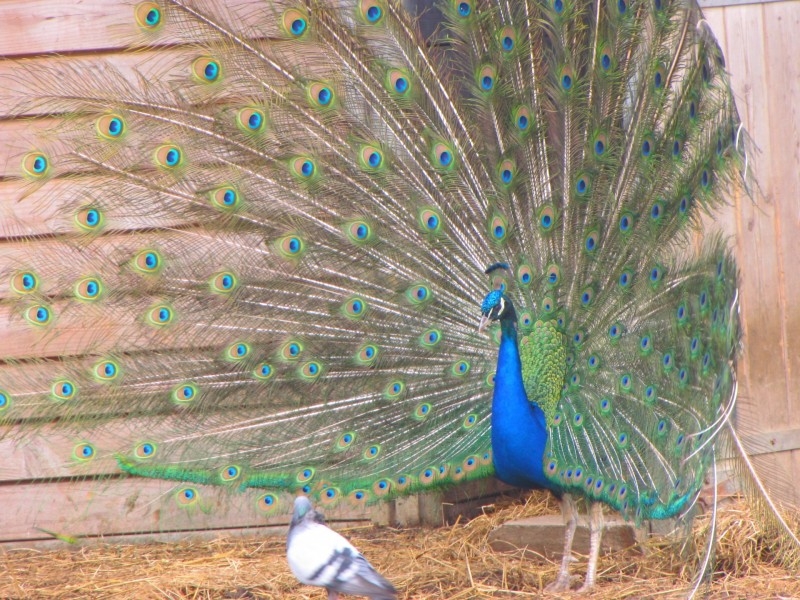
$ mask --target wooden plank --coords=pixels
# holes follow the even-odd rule
[[[761,431],[743,436],[742,440],[751,456],[756,455],[790,451],[800,449],[800,428],[794,428],[774,431]]]
[[[714,7],[718,7],[737,6],[751,4],[760,4],[781,2],[786,3],[786,0],[697,0],[700,7],[704,9]]]
[[[767,109],[770,118],[772,147],[770,157],[773,180],[774,217],[772,222],[778,263],[777,295],[762,295],[762,302],[778,305],[781,331],[780,344],[775,349],[783,364],[785,375],[780,395],[783,399],[781,408],[788,418],[781,425],[800,426],[800,304],[796,301],[800,294],[800,271],[797,267],[798,237],[800,230],[800,205],[796,196],[800,188],[800,112],[797,107],[797,100],[800,96],[800,64],[791,57],[800,56],[800,3],[775,4],[763,7],[764,21],[765,60],[768,66],[766,87],[769,91]]]
[[[561,557],[564,549],[564,523],[561,515],[545,515],[509,521],[491,531],[487,541],[494,551],[516,552],[521,549],[539,556],[544,556],[551,559]],[[617,514],[605,516],[605,521],[601,543],[602,552],[616,552],[636,546],[636,536],[633,526]],[[573,542],[573,551],[587,556],[589,550],[589,535],[588,524],[584,518],[579,518]]]
[[[132,43],[158,42],[171,44],[186,41],[179,26],[175,26],[176,19],[165,13],[165,25],[163,34],[155,37],[142,35],[134,16],[134,4],[117,0],[84,0],[78,4],[48,0],[4,0],[2,4],[2,25],[0,29],[0,56],[28,56],[36,54],[79,52],[116,49]],[[229,0],[219,4],[215,14],[235,23],[239,30],[253,30],[254,35],[278,35],[277,19],[263,2],[256,0]],[[204,3],[204,9],[209,11],[209,3]]]
[[[45,186],[32,186],[29,182],[21,180],[0,181],[0,241],[7,240],[24,248],[25,256],[30,257],[30,246],[26,244],[26,238],[54,235],[73,235],[82,233],[75,221],[75,215],[82,209],[91,204],[102,210],[106,231],[128,232],[154,229],[183,228],[196,222],[196,217],[175,214],[174,206],[171,211],[165,206],[148,209],[145,204],[129,206],[119,202],[110,207],[97,204],[96,200],[107,200],[100,191],[119,182],[98,176],[86,175],[49,180]],[[10,297],[8,290],[0,286],[0,299]],[[53,286],[53,281],[42,281],[43,285]],[[14,252],[11,245],[5,245],[9,252]],[[207,201],[210,208],[210,202],[201,197],[200,202]],[[37,241],[37,246],[43,242],[47,248],[47,242]],[[45,269],[55,272],[59,269],[48,269],[45,264]],[[87,244],[85,236],[83,243]]]
[[[202,433],[209,426],[195,419],[179,407],[171,405],[169,399],[165,398],[163,410],[159,414],[143,417],[123,416],[115,420],[109,420],[95,426],[89,424],[69,431],[68,426],[41,425],[37,428],[27,426],[23,428],[0,426],[0,456],[4,457],[0,473],[0,485],[20,480],[31,481],[75,477],[88,477],[123,474],[114,457],[117,453],[130,455],[138,444],[145,440],[157,441],[171,439],[179,436]],[[256,422],[264,418],[263,406],[249,408],[236,406],[235,422]],[[94,447],[95,457],[89,461],[78,461],[72,456],[77,445],[89,442]],[[292,406],[281,402],[281,398],[269,398],[270,409],[275,411]],[[217,415],[225,411],[224,402]]]
[[[740,394],[737,421],[740,432],[747,435],[799,426],[797,412],[797,337],[800,327],[796,305],[791,299],[797,296],[798,270],[791,267],[795,259],[799,228],[795,189],[799,186],[800,155],[797,151],[798,115],[794,106],[799,78],[795,61],[786,59],[798,51],[798,40],[794,33],[798,19],[797,2],[754,6],[743,6],[705,11],[716,30],[723,28],[722,44],[741,114],[756,149],[750,156],[762,193],[752,203],[746,196],[738,200],[736,252],[741,271],[741,315],[744,332],[744,353],[739,362]],[[800,487],[780,483],[797,481],[800,452],[792,451],[774,455],[760,455],[757,461],[768,481],[781,499],[800,503]]]
[[[764,87],[769,91],[767,103],[759,108],[769,113],[771,132],[770,164],[772,176],[771,195],[774,209],[772,225],[778,266],[776,294],[762,289],[761,304],[779,308],[775,313],[781,335],[773,342],[771,355],[774,361],[782,366],[784,376],[776,380],[768,393],[765,388],[760,399],[768,399],[768,417],[759,419],[765,429],[800,428],[800,306],[796,300],[800,295],[800,271],[797,267],[798,239],[800,232],[800,212],[796,194],[800,187],[800,113],[797,108],[797,100],[800,96],[800,67],[794,57],[800,55],[800,38],[796,35],[800,25],[800,6],[796,2],[767,5],[763,6],[765,55],[768,69]],[[778,472],[778,482],[766,482],[785,489],[779,490],[779,499],[800,503],[800,487],[796,476],[800,470],[800,452],[777,455],[764,471],[774,477]]]
[[[217,529],[246,528],[253,526],[287,524],[292,501],[292,495],[276,495],[277,505],[273,511],[266,513],[259,508],[259,498],[266,492],[253,489],[240,493],[217,487],[191,486],[196,492],[196,501],[187,508],[179,499],[187,484],[130,477],[107,481],[100,485],[92,481],[78,481],[9,485],[0,486],[0,500],[4,509],[0,513],[0,542],[31,541],[53,538],[42,530],[69,537],[108,536]],[[371,508],[350,506],[344,503],[336,507],[324,509],[326,516],[333,520],[365,520],[388,508],[385,504]]]
[[[725,10],[724,17],[728,45],[726,59],[735,93],[741,98],[740,111],[750,134],[761,151],[756,166],[756,173],[765,195],[757,204],[745,201],[740,204],[737,256],[742,274],[741,287],[741,313],[744,329],[746,353],[739,364],[743,381],[740,390],[741,403],[770,396],[777,386],[784,388],[785,371],[781,360],[775,360],[774,348],[781,343],[782,333],[775,301],[779,294],[779,266],[775,243],[773,222],[775,190],[772,163],[770,115],[762,108],[769,103],[770,90],[767,84],[767,67],[764,56],[763,9],[759,6],[744,6]],[[758,427],[777,430],[789,415],[777,407],[760,416]],[[769,303],[763,302],[764,297],[774,298]]]

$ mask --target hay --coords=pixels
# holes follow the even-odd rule
[[[181,599],[325,599],[324,591],[298,584],[287,568],[283,537],[260,539],[224,538],[209,542],[154,543],[139,545],[96,545],[56,551],[8,550],[0,555],[0,598],[110,598],[121,600],[158,598]],[[526,503],[488,506],[483,516],[445,528],[402,530],[364,526],[343,532],[401,590],[400,599],[540,598],[543,585],[554,579],[559,566],[553,562],[516,553],[495,553],[487,544],[488,533],[504,521],[558,511],[549,495],[533,494]],[[796,575],[775,564],[770,538],[755,527],[746,506],[740,502],[725,508],[718,521],[720,541],[713,584],[703,590],[703,596],[713,598],[800,598],[800,582]],[[598,570],[598,590],[590,596],[599,600],[630,598],[684,598],[701,548],[685,549],[682,558],[670,541],[660,538],[647,541],[642,550],[602,555]],[[695,525],[695,537],[702,539],[708,524],[702,517]],[[579,557],[572,569],[581,575],[586,567],[585,557]]]

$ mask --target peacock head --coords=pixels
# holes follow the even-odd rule
[[[499,287],[493,290],[486,295],[481,305],[481,311],[482,315],[478,330],[480,334],[489,322],[509,320],[514,323],[516,322],[516,313],[512,301],[505,294],[505,285],[501,283]],[[489,274],[498,269],[508,269],[508,265],[504,263],[496,263],[487,268],[485,272]]]

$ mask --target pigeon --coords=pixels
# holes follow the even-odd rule
[[[324,516],[313,508],[308,498],[304,496],[298,496],[294,503],[294,510],[287,538],[287,558],[291,571],[301,583],[326,588],[329,600],[337,600],[341,593],[367,597],[376,600],[395,600],[398,593],[390,582],[380,575],[359,551],[342,536],[325,525]]]

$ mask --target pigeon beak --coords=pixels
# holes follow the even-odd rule
[[[482,315],[478,328],[478,333],[481,334],[489,321],[489,316],[487,315]]]

